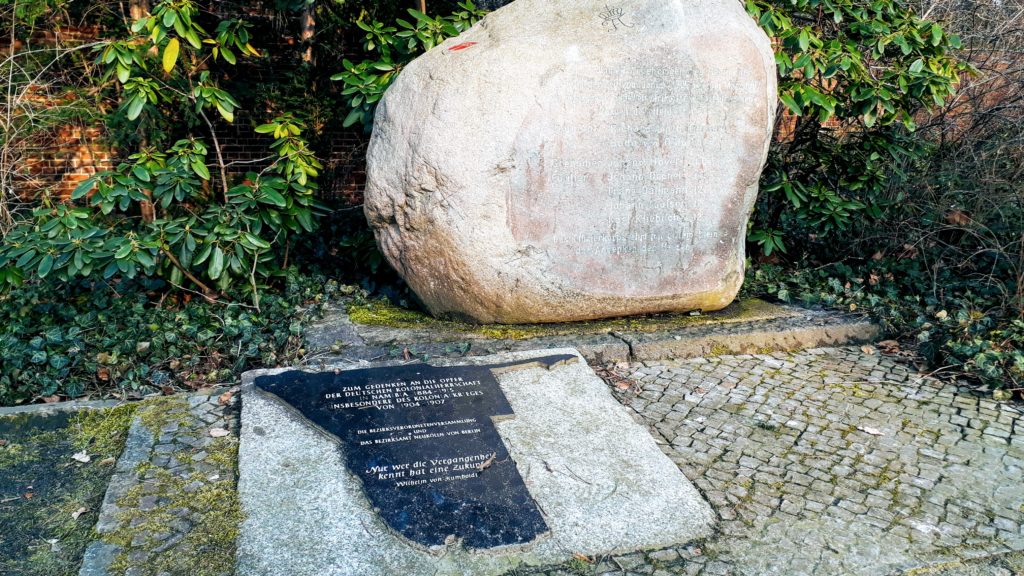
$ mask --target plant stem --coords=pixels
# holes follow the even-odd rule
[[[229,188],[226,169],[226,164],[224,160],[222,150],[214,126],[207,116],[204,111],[200,108],[199,113],[209,128],[213,142],[215,151],[217,157],[219,170],[221,178],[221,183],[224,203],[227,204],[229,200]]]
[[[189,280],[202,289],[205,300],[206,298],[210,303],[217,300],[212,295],[214,292],[181,264],[180,262],[168,248],[165,246],[161,248],[161,250],[174,266],[180,270]]]

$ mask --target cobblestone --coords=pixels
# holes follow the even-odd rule
[[[209,574],[228,574],[233,563],[233,546],[224,551],[224,543],[210,543],[210,536],[220,518],[214,517],[234,510],[228,503],[233,502],[236,468],[234,455],[237,439],[235,434],[214,440],[210,435],[210,429],[221,428],[237,432],[237,398],[232,398],[222,405],[218,396],[201,394],[182,398],[171,398],[154,405],[143,405],[129,435],[129,442],[136,438],[138,464],[124,471],[118,496],[107,514],[109,519],[99,531],[104,540],[118,546],[117,557],[104,559],[103,565],[87,566],[88,574],[149,576],[190,573],[201,563]],[[228,517],[223,520],[233,524],[237,519]],[[214,458],[215,449],[225,457]]]
[[[665,439],[665,451],[676,460],[698,464],[683,468],[693,482],[711,492],[736,496],[714,502],[726,533],[737,535],[707,544],[709,549],[736,574],[798,574],[831,573],[876,574],[913,568],[929,557],[941,558],[965,547],[991,554],[1017,550],[1024,499],[1019,463],[1021,449],[1009,441],[1022,416],[1015,408],[960,393],[954,387],[919,377],[899,363],[852,348],[757,356],[726,356],[699,362],[687,361],[624,367],[645,393],[647,383],[668,374],[675,399],[670,411],[687,415],[682,419],[665,420],[643,403],[665,404],[665,393],[639,398],[622,397]],[[961,504],[977,508],[976,518],[964,517]],[[822,539],[823,546],[799,545],[808,539]],[[736,378],[736,386],[714,384]],[[982,434],[967,434],[971,428],[983,430]],[[680,437],[693,438],[691,443],[677,442]],[[949,457],[957,448],[963,457]],[[897,529],[909,525],[909,534]]]
[[[668,574],[754,576],[789,575],[876,575],[917,573],[918,568],[946,576],[1024,573],[1024,500],[1022,414],[1017,407],[970,395],[967,391],[921,376],[892,359],[863,353],[858,347],[810,350],[793,354],[747,355],[614,365],[618,374],[636,382],[631,391],[615,393],[646,422],[666,453],[700,489],[719,515],[718,535],[708,541],[677,549],[612,558],[617,574],[631,573],[617,565],[634,566],[637,559]],[[593,564],[572,567],[575,574],[600,574],[594,569],[609,559],[595,559]],[[549,569],[534,574],[559,574]]]

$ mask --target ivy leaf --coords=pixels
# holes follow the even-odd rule
[[[169,42],[164,51],[162,60],[163,68],[166,73],[170,73],[173,69],[179,56],[180,46],[180,41],[176,38],[172,38]]]

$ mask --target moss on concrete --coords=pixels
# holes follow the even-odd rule
[[[8,443],[0,449],[0,498],[6,501],[0,509],[0,526],[4,526],[4,534],[0,541],[0,574],[16,574],[26,576],[59,576],[77,574],[84,550],[94,537],[93,530],[107,484],[114,470],[113,459],[122,452],[133,405],[103,410],[90,410],[52,415],[28,414],[0,418],[0,438]],[[91,461],[84,463],[71,458],[76,452],[87,453]]]
[[[549,336],[601,334],[618,331],[649,333],[706,324],[729,323],[766,319],[788,314],[785,308],[757,299],[739,300],[724,310],[706,315],[667,314],[593,321],[553,324],[501,325],[481,325],[434,318],[420,311],[399,307],[386,300],[363,301],[350,303],[347,309],[350,318],[355,324],[403,329],[415,329],[481,336],[494,339],[519,340]]]

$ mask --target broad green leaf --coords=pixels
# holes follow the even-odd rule
[[[262,200],[269,200],[270,203],[280,207],[285,207],[287,204],[286,199],[278,192],[270,188],[265,188],[262,190],[263,196]]]
[[[810,43],[810,36],[808,31],[805,27],[805,29],[801,30],[798,40],[799,45],[801,50],[804,51],[808,50]]]
[[[121,245],[119,249],[115,252],[114,257],[119,260],[123,259],[130,255],[133,250],[132,244],[126,242]]]
[[[211,279],[216,280],[220,278],[224,270],[225,260],[225,256],[220,246],[216,246],[213,251],[208,268],[208,275]]]
[[[136,178],[143,182],[147,182],[147,183],[151,181],[151,176],[148,170],[146,170],[143,166],[137,165],[132,168],[132,172]]]
[[[139,263],[146,267],[152,267],[155,263],[155,261],[150,253],[144,250],[139,250],[135,256]]]
[[[356,108],[351,111],[346,118],[343,123],[343,127],[347,128],[353,126],[363,118],[363,112],[361,108]]]
[[[46,254],[41,260],[37,269],[37,274],[40,278],[44,278],[52,271],[54,263],[54,259],[52,255]]]
[[[802,116],[802,109],[800,106],[790,94],[780,93],[779,97],[782,101],[790,110],[794,114],[798,116]]]
[[[137,95],[128,103],[126,112],[128,119],[134,121],[139,117],[146,103],[144,97]]]
[[[223,105],[219,102],[217,102],[216,107],[218,111],[224,119],[230,123],[234,121],[234,115],[232,110]]]
[[[190,163],[190,167],[198,176],[204,180],[210,180],[211,176],[209,170],[205,164],[200,161],[196,160]]]
[[[202,44],[199,37],[193,29],[188,29],[184,36],[184,37],[189,43],[191,45],[196,49],[200,49],[202,46]]]
[[[94,178],[90,178],[77,185],[71,196],[71,200],[77,200],[82,198],[89,194],[94,188],[96,183]]]
[[[172,38],[164,50],[162,62],[163,68],[166,73],[170,73],[173,69],[177,61],[180,49],[180,41],[176,38]]]
[[[176,18],[173,26],[175,31],[179,37],[184,37],[187,32],[184,22],[182,18]]]

